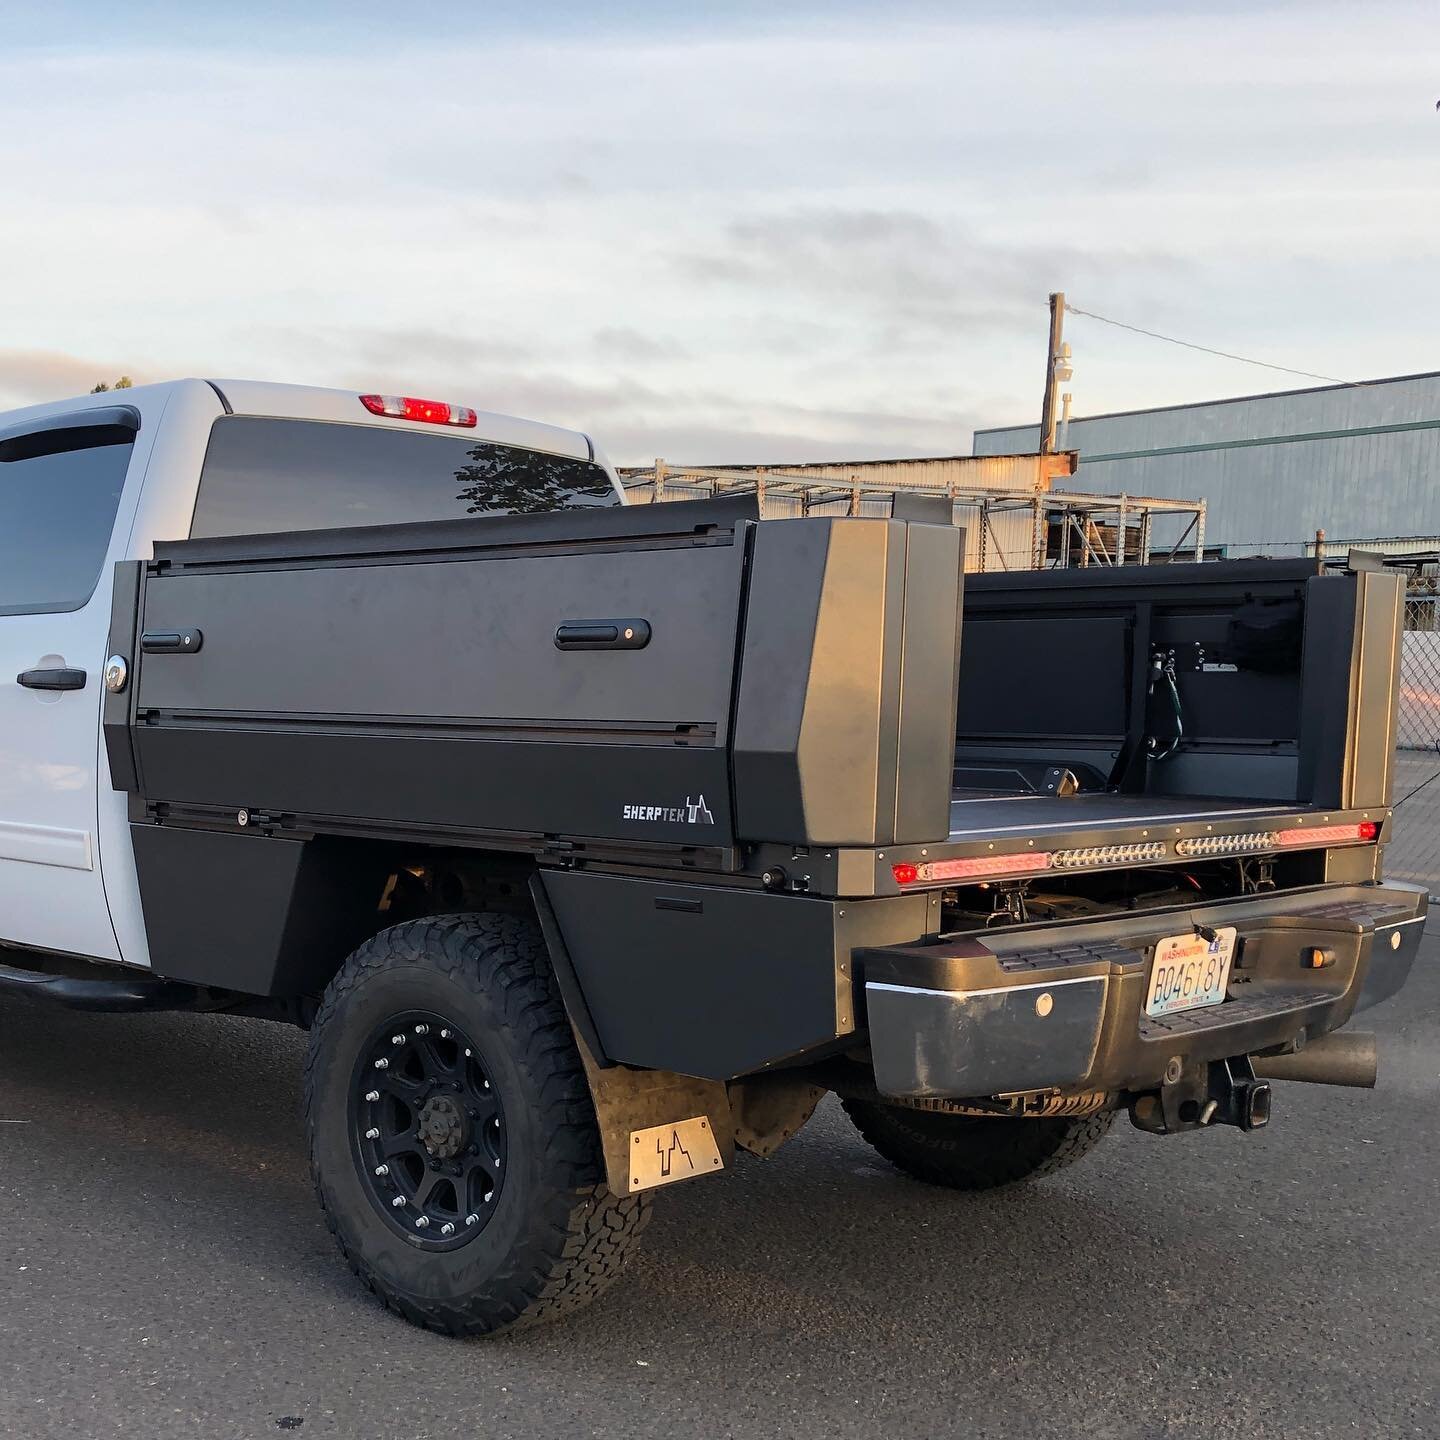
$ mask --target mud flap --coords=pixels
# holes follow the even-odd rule
[[[808,1121],[825,1092],[824,1088],[802,1079],[776,1074],[731,1083],[728,1088],[736,1145],[762,1158],[769,1158]]]
[[[608,1186],[614,1194],[634,1193],[706,1175],[723,1173],[734,1161],[734,1127],[725,1084],[664,1071],[639,1069],[617,1064],[600,1067],[579,1029],[571,1022],[594,1102],[605,1161]]]

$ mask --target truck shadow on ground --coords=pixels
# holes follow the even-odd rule
[[[660,1191],[654,1221],[633,1272],[598,1308],[567,1323],[564,1342],[602,1342],[617,1323],[637,1332],[727,1326],[782,1342],[801,1326],[810,1342],[863,1342],[868,1334],[974,1344],[983,1330],[989,1349],[1011,1328],[1031,1343],[1073,1332],[1072,1301],[1080,1294],[1101,1334],[1108,1304],[1134,1315],[1134,1286],[1142,1285],[1154,1323],[1173,1321],[1175,1307],[1241,1288],[1249,1259],[1221,1233],[1190,1235],[1208,1209],[1205,1194],[1193,1195],[1183,1222],[1159,1204],[1164,1188],[1125,1163],[1137,1141],[1122,1131],[1066,1177],[984,1197],[955,1195],[906,1180],[869,1152],[832,1101],[787,1152],[766,1163],[743,1156],[726,1180]],[[334,1261],[339,1287],[354,1290],[332,1250],[311,1196],[299,1120],[299,1086],[304,1037],[282,1026],[188,1016],[94,1017],[20,1003],[0,1013],[0,1111],[8,1181],[23,1194],[29,1161],[42,1154],[48,1168],[105,1154],[109,1205],[144,1213],[146,1198],[163,1187],[172,1205],[203,1204],[214,1224],[214,1244],[227,1245],[227,1208],[245,1216],[246,1258],[268,1270]],[[560,1332],[539,1330],[506,1343],[522,1347]],[[252,1223],[267,1211],[275,1223]]]

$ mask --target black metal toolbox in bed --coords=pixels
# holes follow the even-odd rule
[[[751,500],[593,510],[158,545],[154,561],[119,567],[112,650],[130,663],[127,688],[106,698],[105,731],[114,782],[141,799],[144,820],[200,815],[282,817],[291,828],[431,835],[527,849],[563,841],[706,850],[717,864],[743,840],[805,845],[923,843],[948,834],[961,574],[960,531],[899,521],[818,519],[760,527]]]

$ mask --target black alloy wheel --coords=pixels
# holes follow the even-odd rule
[[[476,1045],[455,1022],[430,1011],[410,1011],[383,1022],[359,1053],[351,1089],[351,1134],[367,1194],[387,1223],[423,1248],[435,1251],[456,1248],[474,1238],[493,1215],[504,1178],[506,1135],[503,1108]]]

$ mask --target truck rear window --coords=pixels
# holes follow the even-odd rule
[[[215,421],[202,471],[191,534],[195,538],[411,522],[616,505],[619,501],[607,473],[594,463],[487,441],[361,425],[234,415]]]

